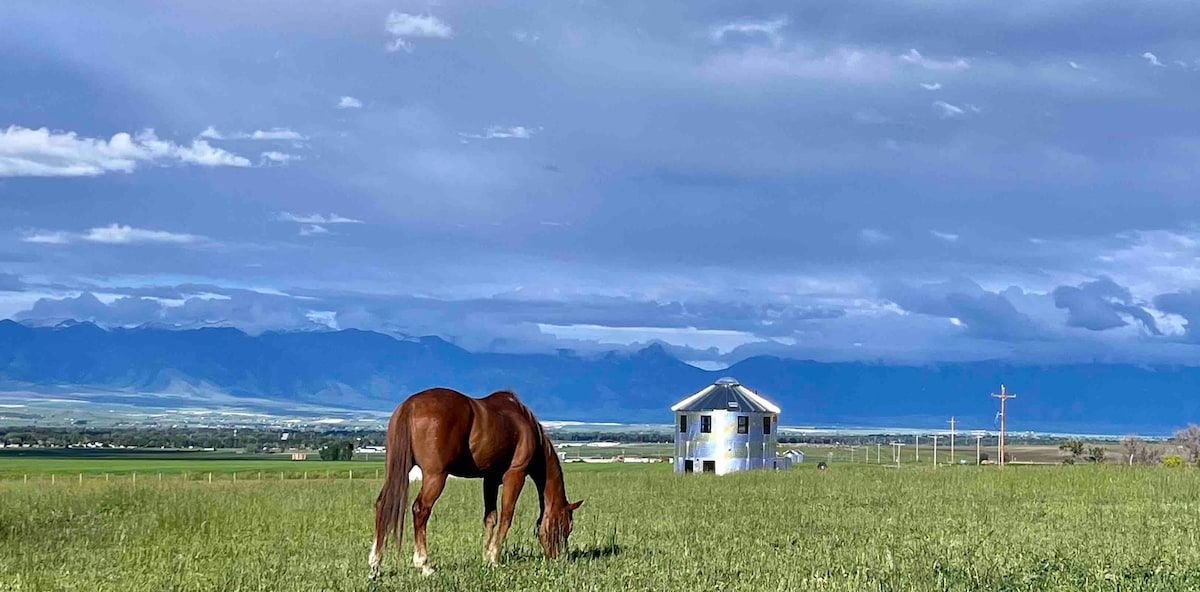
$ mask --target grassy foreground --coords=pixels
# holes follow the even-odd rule
[[[583,497],[569,560],[543,561],[533,535],[537,496],[528,485],[500,569],[488,569],[481,560],[481,486],[477,480],[453,480],[435,510],[430,525],[430,556],[437,573],[426,579],[410,567],[411,541],[407,533],[400,562],[391,546],[382,580],[371,584],[365,577],[374,498],[379,480],[164,482],[93,481],[57,483],[0,482],[0,591],[326,590],[1200,590],[1200,476],[1195,471],[1111,466],[907,469],[837,466],[823,473],[807,467],[790,472],[679,477],[658,466],[570,466],[568,490],[572,499]]]

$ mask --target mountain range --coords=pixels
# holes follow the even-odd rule
[[[943,428],[950,416],[958,417],[960,429],[994,429],[997,400],[989,396],[1004,383],[1018,397],[1009,403],[1009,429],[1066,432],[1163,434],[1200,418],[1200,367],[1131,365],[1110,363],[1035,365],[990,361],[909,366],[858,362],[831,363],[755,356],[720,371],[707,371],[678,360],[656,344],[636,352],[581,356],[568,351],[546,354],[472,353],[437,337],[406,339],[360,330],[247,334],[231,327],[178,330],[151,327],[106,329],[90,323],[69,323],[41,328],[3,319],[0,323],[0,384],[3,390],[38,393],[71,388],[118,394],[167,395],[183,386],[251,402],[267,400],[281,407],[303,405],[362,410],[390,410],[411,393],[431,386],[447,386],[478,396],[501,389],[515,390],[544,420],[672,423],[670,405],[724,376],[732,376],[780,405],[784,425]]]

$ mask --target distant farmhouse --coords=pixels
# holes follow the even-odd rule
[[[680,401],[671,408],[676,417],[674,471],[685,473],[714,473],[720,475],[733,472],[757,469],[783,469],[792,467],[793,458],[777,456],[778,406],[732,378],[722,378],[715,383]]]

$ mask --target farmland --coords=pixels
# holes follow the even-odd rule
[[[0,590],[614,590],[818,590],[1196,590],[1200,581],[1200,482],[1194,470],[1111,466],[1039,467],[889,467],[842,464],[822,472],[808,465],[789,472],[680,477],[663,465],[571,465],[567,476],[569,497],[588,500],[578,515],[570,558],[545,562],[535,539],[536,495],[527,488],[500,569],[486,568],[481,559],[480,486],[476,480],[452,480],[431,517],[429,550],[436,573],[426,579],[408,566],[412,545],[407,539],[399,563],[391,546],[382,580],[372,584],[365,579],[373,500],[381,482],[373,479],[231,480],[229,471],[210,482],[170,477],[133,483],[130,477],[76,480],[0,481]],[[295,463],[320,467],[329,463]]]

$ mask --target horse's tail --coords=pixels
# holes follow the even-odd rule
[[[409,474],[414,465],[410,435],[411,406],[406,400],[396,412],[387,435],[387,444],[385,478],[383,487],[376,501],[376,514],[375,533],[376,557],[381,553],[389,535],[395,540],[397,548],[401,548],[405,512],[409,496]]]

